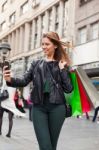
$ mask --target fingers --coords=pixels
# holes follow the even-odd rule
[[[62,69],[67,66],[67,62],[66,61],[62,61],[62,59],[59,63],[60,70],[61,69]]]
[[[67,65],[67,62],[65,61],[60,61],[59,64],[65,66]]]
[[[11,73],[9,72],[4,72],[3,74],[4,78],[12,76],[11,75]]]
[[[8,70],[8,68],[7,70],[8,66],[4,66],[3,69],[3,71]]]
[[[60,60],[62,61],[59,62],[65,65],[68,63],[65,61]]]
[[[11,70],[5,70],[9,67],[8,66],[4,66],[3,71],[3,76],[6,77],[10,76],[11,74]]]

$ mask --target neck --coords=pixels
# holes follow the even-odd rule
[[[49,61],[54,61],[54,60],[53,56],[46,56],[46,60]]]

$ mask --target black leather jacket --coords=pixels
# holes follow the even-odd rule
[[[23,87],[27,85],[28,83],[32,81],[33,83],[33,89],[31,95],[32,100],[34,104],[38,104],[43,103],[44,97],[43,89],[43,85],[45,78],[46,72],[44,72],[44,68],[46,64],[46,61],[42,60],[36,60],[38,61],[33,61],[29,70],[26,72],[22,78],[11,78],[11,83],[7,82],[8,87],[9,86],[16,87]],[[52,103],[60,104],[64,102],[64,95],[63,91],[67,93],[70,93],[73,89],[73,87],[71,81],[69,77],[69,74],[68,69],[64,69],[60,70],[58,64],[58,62],[57,62],[54,68],[55,72],[54,70],[54,75],[55,79],[59,86],[61,86],[61,88],[57,89],[54,83],[53,84],[52,89],[50,94],[49,101]],[[62,89],[64,90],[61,90]]]

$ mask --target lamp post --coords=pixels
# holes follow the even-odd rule
[[[0,66],[2,69],[5,65],[8,66],[9,66],[9,62],[8,59],[11,49],[11,48],[9,43],[3,42],[5,43],[1,43],[0,46]]]

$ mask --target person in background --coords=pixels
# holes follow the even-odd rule
[[[90,120],[90,116],[89,116],[88,112],[85,112],[86,118],[88,120]]]
[[[4,112],[7,112],[8,113],[9,125],[8,134],[7,132],[6,137],[10,137],[9,138],[11,137],[11,132],[13,124],[13,114],[14,116],[13,112],[12,112],[8,109],[1,107],[1,103],[0,105],[0,135],[2,135],[2,128],[3,116]]]
[[[95,122],[98,114],[99,109],[99,105],[98,107],[96,107],[94,111],[94,115],[92,121],[93,122]],[[99,123],[99,116],[98,119],[97,123]]]
[[[20,90],[18,89],[16,89],[16,92],[14,98],[15,104],[17,109],[23,113],[25,113],[24,106],[24,104],[22,94]]]
[[[13,98],[15,91],[15,89],[10,87],[7,87],[5,80],[3,78],[3,83],[2,87],[3,85],[5,90],[6,88],[9,94],[9,98],[5,100],[0,102],[0,135],[2,135],[2,130],[3,116],[5,111],[8,115],[9,125],[8,130],[8,134],[7,132],[6,137],[10,138],[11,137],[11,133],[13,125],[13,120],[14,112],[16,108],[14,103]]]
[[[3,75],[5,79],[8,86],[17,87],[23,87],[30,83],[32,80],[33,86],[32,92],[31,94],[31,98],[33,102],[32,117],[34,128],[38,142],[40,150],[56,150],[57,146],[57,144],[61,129],[63,125],[66,115],[65,99],[64,92],[70,93],[73,89],[72,83],[69,75],[68,66],[70,63],[70,61],[66,52],[64,49],[63,45],[67,46],[68,45],[61,41],[57,33],[53,32],[49,32],[45,34],[43,34],[42,41],[42,49],[45,55],[45,58],[40,60],[34,60],[31,65],[30,69],[24,74],[23,78],[15,78],[11,77],[11,72],[10,70],[6,70],[7,66],[6,65],[3,69]]]

